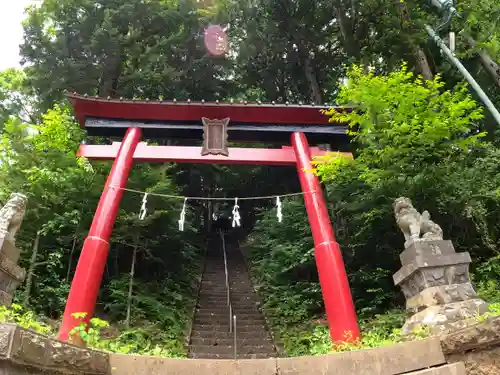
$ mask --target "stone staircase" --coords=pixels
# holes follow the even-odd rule
[[[227,304],[227,292],[225,280],[225,272],[222,242],[220,239],[214,242],[208,251],[192,328],[189,349],[189,358],[219,359],[235,359],[234,340],[234,333],[229,333],[229,308]],[[236,349],[237,359],[255,359],[277,357],[276,351],[271,338],[267,330],[264,318],[258,307],[258,299],[251,285],[250,278],[243,256],[239,248],[226,239],[226,248],[233,315],[236,315]]]

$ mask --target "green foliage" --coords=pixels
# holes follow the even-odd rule
[[[493,303],[488,306],[488,311],[482,314],[476,316],[476,321],[480,323],[487,321],[487,320],[492,318],[496,318],[500,316],[500,303]]]
[[[206,26],[208,17],[213,20],[214,12],[200,14],[197,1],[133,0],[129,1],[89,0],[53,1],[45,0],[38,6],[32,6],[24,23],[25,42],[21,47],[21,53],[24,59],[31,64],[27,72],[39,98],[38,105],[44,110],[51,108],[54,103],[62,99],[63,89],[91,95],[154,98],[215,98],[224,95],[227,85],[220,77],[222,67],[228,63],[222,59],[215,60],[206,55],[203,43],[199,43],[198,36]]]
[[[151,337],[154,342],[161,341],[164,347],[168,342],[170,353],[184,353],[183,340],[186,333],[186,327],[192,311],[190,311],[194,305],[195,291],[190,282],[197,276],[187,270],[183,275],[177,275],[165,280],[146,283],[137,279],[134,284],[134,291],[131,303],[131,324],[135,329],[126,331],[119,336],[123,338],[135,336],[147,338]],[[109,318],[116,322],[123,322],[128,300],[128,277],[115,278],[110,282],[108,302],[106,306]]]
[[[460,11],[467,15],[466,23],[465,25],[466,29],[477,41],[480,48],[484,48],[497,62],[500,60],[500,34],[499,30],[500,18],[500,10],[495,0],[473,0],[471,1],[457,3]]]
[[[31,88],[27,83],[26,75],[24,71],[16,69],[7,69],[7,70],[0,72],[0,134],[5,123],[12,118],[22,119],[26,121],[33,121],[34,115],[32,106],[34,102],[31,92]]]
[[[38,266],[35,273],[33,289],[28,299],[28,303],[25,307],[34,309],[34,311],[41,313],[50,317],[57,317],[64,309],[69,291],[69,285],[62,277],[66,270],[66,266],[63,257],[62,249],[58,248],[53,252],[48,248],[48,254],[41,254],[40,258],[45,258]],[[25,302],[25,292],[21,287],[19,293],[14,295],[14,301],[20,304]]]
[[[131,329],[125,329],[120,331],[111,338],[104,338],[104,331],[110,328],[109,322],[96,318],[92,318],[88,324],[82,321],[86,318],[86,313],[78,313],[74,315],[76,319],[81,319],[82,323],[71,331],[70,336],[78,335],[85,343],[89,347],[100,350],[114,353],[157,356],[162,357],[179,357],[186,356],[182,348],[172,344],[171,338],[158,331],[158,327],[146,327]]]
[[[499,227],[492,213],[499,209],[498,179],[497,164],[499,150],[480,139],[485,135],[479,130],[477,121],[481,118],[481,111],[462,86],[458,86],[453,90],[444,90],[439,78],[424,84],[404,68],[385,77],[363,72],[357,66],[351,70],[348,82],[342,89],[339,98],[340,104],[355,105],[353,113],[329,113],[333,120],[350,120],[354,140],[358,146],[355,159],[337,159],[334,154],[316,162],[318,175],[328,184],[329,198],[339,238],[349,270],[354,270],[352,280],[356,303],[368,299],[357,285],[369,286],[366,290],[375,290],[376,298],[368,297],[372,305],[383,307],[397,302],[389,275],[400,266],[397,257],[402,245],[402,237],[395,225],[391,206],[394,199],[401,195],[409,196],[418,210],[427,209],[443,229],[446,237],[453,239],[455,246],[470,251],[477,262],[486,261],[497,252]],[[499,277],[493,261],[484,266],[481,274],[489,277]]]
[[[91,183],[93,175],[88,163],[75,157],[74,153],[83,137],[83,133],[73,119],[68,108],[57,106],[42,117],[42,122],[37,125],[26,124],[15,118],[9,120],[0,139],[2,151],[0,155],[0,200],[5,201],[12,191],[22,192],[28,196],[29,204],[21,235],[17,244],[23,249],[22,263],[28,270],[31,260],[32,243],[38,231],[44,236],[41,241],[42,250],[34,260],[40,267],[45,265],[43,277],[34,276],[33,301],[33,306],[43,306],[42,311],[49,316],[57,316],[64,305],[68,290],[68,286],[64,279],[66,260],[64,259],[66,234],[74,229],[81,220],[85,212],[81,207],[86,203],[82,198],[82,187]]]
[[[40,321],[39,317],[32,311],[28,310],[17,304],[13,304],[10,306],[0,306],[0,322],[5,323],[10,323],[18,325],[23,328],[30,329],[40,334],[46,335],[50,335],[54,332],[52,328],[48,325]]]
[[[76,260],[109,168],[109,163],[96,163],[92,166],[86,160],[77,158],[74,153],[83,138],[83,133],[67,108],[57,106],[43,115],[43,122],[38,125],[25,124],[14,118],[8,121],[1,139],[3,152],[0,156],[0,179],[5,182],[0,188],[0,200],[6,199],[12,191],[20,191],[29,196],[29,205],[23,227],[17,243],[23,250],[21,264],[27,269],[33,266],[33,282],[28,299],[30,309],[57,320],[64,307],[69,290],[70,277],[76,265]],[[185,232],[179,232],[177,222],[180,207],[177,201],[149,198],[147,219],[139,223],[137,216],[140,205],[137,195],[130,193],[124,197],[113,240],[113,244],[101,294],[102,310],[116,320],[122,320],[128,287],[119,276],[130,270],[131,244],[136,236],[150,238],[140,249],[136,278],[137,290],[134,296],[132,317],[140,322],[141,331],[126,334],[144,336],[144,340],[160,335],[157,341],[168,342],[169,353],[182,353],[188,305],[192,304],[194,274],[203,245],[197,234],[198,228],[188,225]],[[129,182],[130,187],[162,193],[173,193],[176,189],[168,177],[168,168],[144,165],[135,167]],[[38,231],[42,234],[38,253],[33,260],[33,239]],[[14,300],[21,302],[25,297],[22,288]],[[165,242],[171,248],[181,249],[181,251],[164,251]],[[189,211],[188,218],[196,216],[195,212]]]
[[[442,162],[460,152],[467,152],[478,145],[478,140],[486,134],[478,131],[477,123],[482,117],[482,111],[467,91],[466,86],[459,85],[452,91],[441,91],[445,84],[438,77],[423,84],[422,80],[415,77],[404,65],[401,69],[384,76],[367,73],[357,65],[349,69],[347,85],[343,86],[337,100],[340,105],[355,106],[352,112],[337,112],[333,109],[324,112],[335,122],[350,123],[350,133],[361,149],[354,163],[364,167],[359,179],[374,187],[388,178],[392,179],[412,177],[421,173],[422,166],[428,166]],[[326,180],[334,179],[335,175],[326,174],[320,163],[318,173]]]
[[[360,326],[362,333],[362,339],[358,342],[333,345],[331,341],[328,327],[323,323],[316,320],[303,324],[297,325],[283,329],[281,338],[285,349],[289,356],[312,355],[319,355],[334,352],[340,352],[371,348],[390,345],[403,341],[400,329],[404,323],[405,317],[404,311],[394,310],[365,319],[361,319]],[[415,339],[427,337],[427,333],[423,331],[415,333]]]
[[[289,200],[283,203],[284,223],[277,224],[274,210],[264,212],[255,227],[246,244],[251,260],[251,265],[255,285],[264,301],[263,305],[275,334],[284,347],[288,355],[324,354],[332,351],[332,345],[327,327],[315,318],[322,315],[323,303],[315,263],[313,245],[303,203],[299,200]],[[364,318],[362,323],[363,340],[359,343],[340,346],[334,349],[340,351],[379,346],[397,342],[401,339],[399,332],[394,331],[404,323],[404,314],[396,310],[385,315],[379,314],[372,318]],[[351,273],[351,287],[361,295],[361,289],[366,297],[355,299],[365,316],[377,311],[377,306],[383,305],[387,290],[383,288],[377,288],[377,279],[385,278],[389,276],[387,271],[382,269],[372,271],[374,275],[368,275],[364,269]]]
[[[304,209],[303,203],[297,200],[290,200],[283,203],[282,210],[284,218],[283,223],[277,223],[274,210],[266,212],[257,223],[247,242],[247,246],[250,252],[251,266],[254,271],[256,287],[265,298],[264,306],[271,316],[271,321],[285,323],[300,323],[316,312],[321,311],[322,305],[317,273],[314,262],[313,245],[309,232],[309,228]]]
[[[425,84],[404,67],[386,76],[365,73],[360,67],[353,67],[339,95],[339,104],[355,106],[351,113],[328,111],[333,121],[351,122],[351,135],[358,146],[354,160],[334,153],[315,161],[316,172],[326,184],[329,207],[348,272],[351,288],[358,312],[363,321],[363,341],[343,346],[335,350],[350,350],[398,342],[401,338],[398,330],[404,321],[402,312],[384,314],[387,309],[399,308],[404,301],[400,292],[393,286],[392,275],[400,266],[398,255],[401,251],[403,239],[395,223],[392,208],[392,200],[400,195],[410,196],[418,210],[427,209],[458,248],[469,250],[481,266],[477,269],[476,278],[488,300],[493,300],[491,280],[499,277],[500,273],[493,257],[497,252],[499,227],[491,212],[498,212],[498,149],[482,140],[484,133],[479,130],[478,122],[482,116],[481,111],[462,85],[448,92],[439,77]],[[264,213],[254,229],[248,244],[256,281],[274,330],[290,355],[328,352],[331,344],[324,326],[312,323],[322,312],[322,299],[315,269],[310,231],[302,204],[296,200],[285,203],[286,224],[276,225],[273,211]],[[426,337],[428,331],[414,332],[415,337]]]

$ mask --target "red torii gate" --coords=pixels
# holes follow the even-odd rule
[[[174,162],[240,164],[296,165],[315,246],[315,256],[331,337],[334,342],[353,341],[360,337],[356,314],[340,249],[335,237],[319,180],[311,171],[312,167],[311,158],[326,153],[315,147],[310,148],[305,133],[309,133],[309,137],[324,142],[326,136],[330,141],[345,137],[346,126],[329,124],[328,118],[320,113],[321,107],[310,105],[249,104],[245,102],[231,104],[192,102],[107,99],[70,94],[70,98],[81,126],[87,129],[89,135],[114,136],[124,136],[121,143],[116,142],[111,145],[81,145],[78,154],[91,160],[114,160],[80,256],[67,301],[58,337],[63,341],[68,341],[70,332],[81,323],[74,313],[86,313],[88,321],[93,315],[109,249],[109,243],[123,193],[134,162]],[[230,119],[231,123],[227,129],[231,132],[231,141],[256,140],[281,143],[290,136],[292,146],[284,146],[280,149],[246,148],[227,148],[228,156],[211,154],[202,156],[202,147],[172,146],[148,146],[140,138],[202,139],[203,127],[201,119],[206,117],[214,119]]]

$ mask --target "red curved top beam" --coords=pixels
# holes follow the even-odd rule
[[[74,93],[67,95],[75,109],[75,114],[81,126],[85,128],[85,118],[90,117],[150,121],[200,121],[202,117],[222,119],[229,117],[232,123],[270,124],[305,125],[314,125],[329,124],[329,117],[322,114],[319,110],[329,108],[328,106],[271,104],[243,103],[234,104],[230,103],[179,101],[163,101],[108,99],[96,97],[83,96]],[[347,108],[337,107],[341,110],[350,110]]]

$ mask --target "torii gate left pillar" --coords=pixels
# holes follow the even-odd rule
[[[110,239],[115,221],[119,211],[119,207],[128,178],[133,165],[133,159],[135,151],[141,139],[141,128],[129,128],[126,133],[113,164],[95,213],[90,229],[83,246],[66,304],[62,323],[57,337],[62,341],[68,341],[71,331],[83,322],[74,314],[85,313],[84,322],[88,322],[93,316],[98,295],[108,257]]]
[[[102,194],[89,232],[84,244],[72,283],[58,336],[61,341],[68,341],[72,330],[83,322],[76,314],[85,313],[84,322],[88,322],[93,315],[108,254],[111,234],[119,209],[119,205],[134,161],[166,162],[170,161],[187,162],[250,164],[296,165],[304,197],[305,204],[315,245],[315,257],[319,275],[332,342],[356,341],[359,337],[359,330],[356,314],[340,249],[336,241],[318,178],[312,173],[311,156],[318,153],[318,149],[310,149],[305,134],[297,132],[292,134],[292,148],[278,149],[229,149],[229,157],[218,155],[201,156],[201,149],[196,147],[162,146],[150,146],[138,147],[141,137],[141,129],[130,127],[118,149],[108,146],[82,146],[80,154],[89,158],[105,160],[114,159],[113,165]]]

